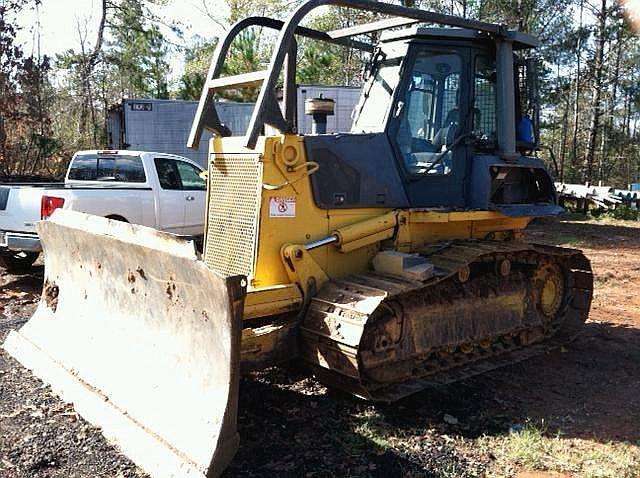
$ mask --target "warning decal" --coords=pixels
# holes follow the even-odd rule
[[[269,207],[270,217],[295,217],[295,209],[296,203],[294,197],[270,197]]]

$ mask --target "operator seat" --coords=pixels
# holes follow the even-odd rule
[[[459,124],[459,110],[457,106],[448,112],[445,121],[434,137],[433,142],[437,152],[442,151],[442,148],[452,144],[455,139]]]

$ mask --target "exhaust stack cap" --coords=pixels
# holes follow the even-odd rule
[[[322,98],[322,94],[316,98],[309,98],[305,100],[305,114],[312,116],[313,120],[312,125],[312,134],[326,134],[327,116],[333,116],[335,111],[335,100]]]

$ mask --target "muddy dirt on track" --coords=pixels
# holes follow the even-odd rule
[[[225,476],[427,476],[442,477],[517,476],[528,468],[519,461],[498,467],[499,450],[486,445],[529,423],[543,423],[546,435],[581,440],[593,446],[640,446],[640,293],[640,224],[545,222],[530,227],[529,240],[582,248],[590,259],[597,279],[592,313],[583,333],[565,348],[454,385],[425,391],[392,405],[375,406],[327,389],[295,367],[272,369],[242,379],[238,422],[242,446]],[[104,440],[97,429],[87,424],[20,365],[0,350],[0,477],[141,477],[146,476]],[[35,308],[42,281],[41,267],[34,274],[16,277],[4,274],[0,279],[0,342],[10,329],[18,328]],[[589,474],[568,466],[574,472],[555,476],[617,476],[608,474]],[[640,476],[640,464],[637,470],[621,476]],[[542,463],[534,469],[549,469]]]

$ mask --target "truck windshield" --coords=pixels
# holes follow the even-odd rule
[[[82,155],[77,155],[73,160],[70,166],[68,176],[69,180],[97,181],[114,182],[125,182],[142,183],[146,182],[146,178],[142,161],[139,156],[123,155],[109,155],[86,154]]]

